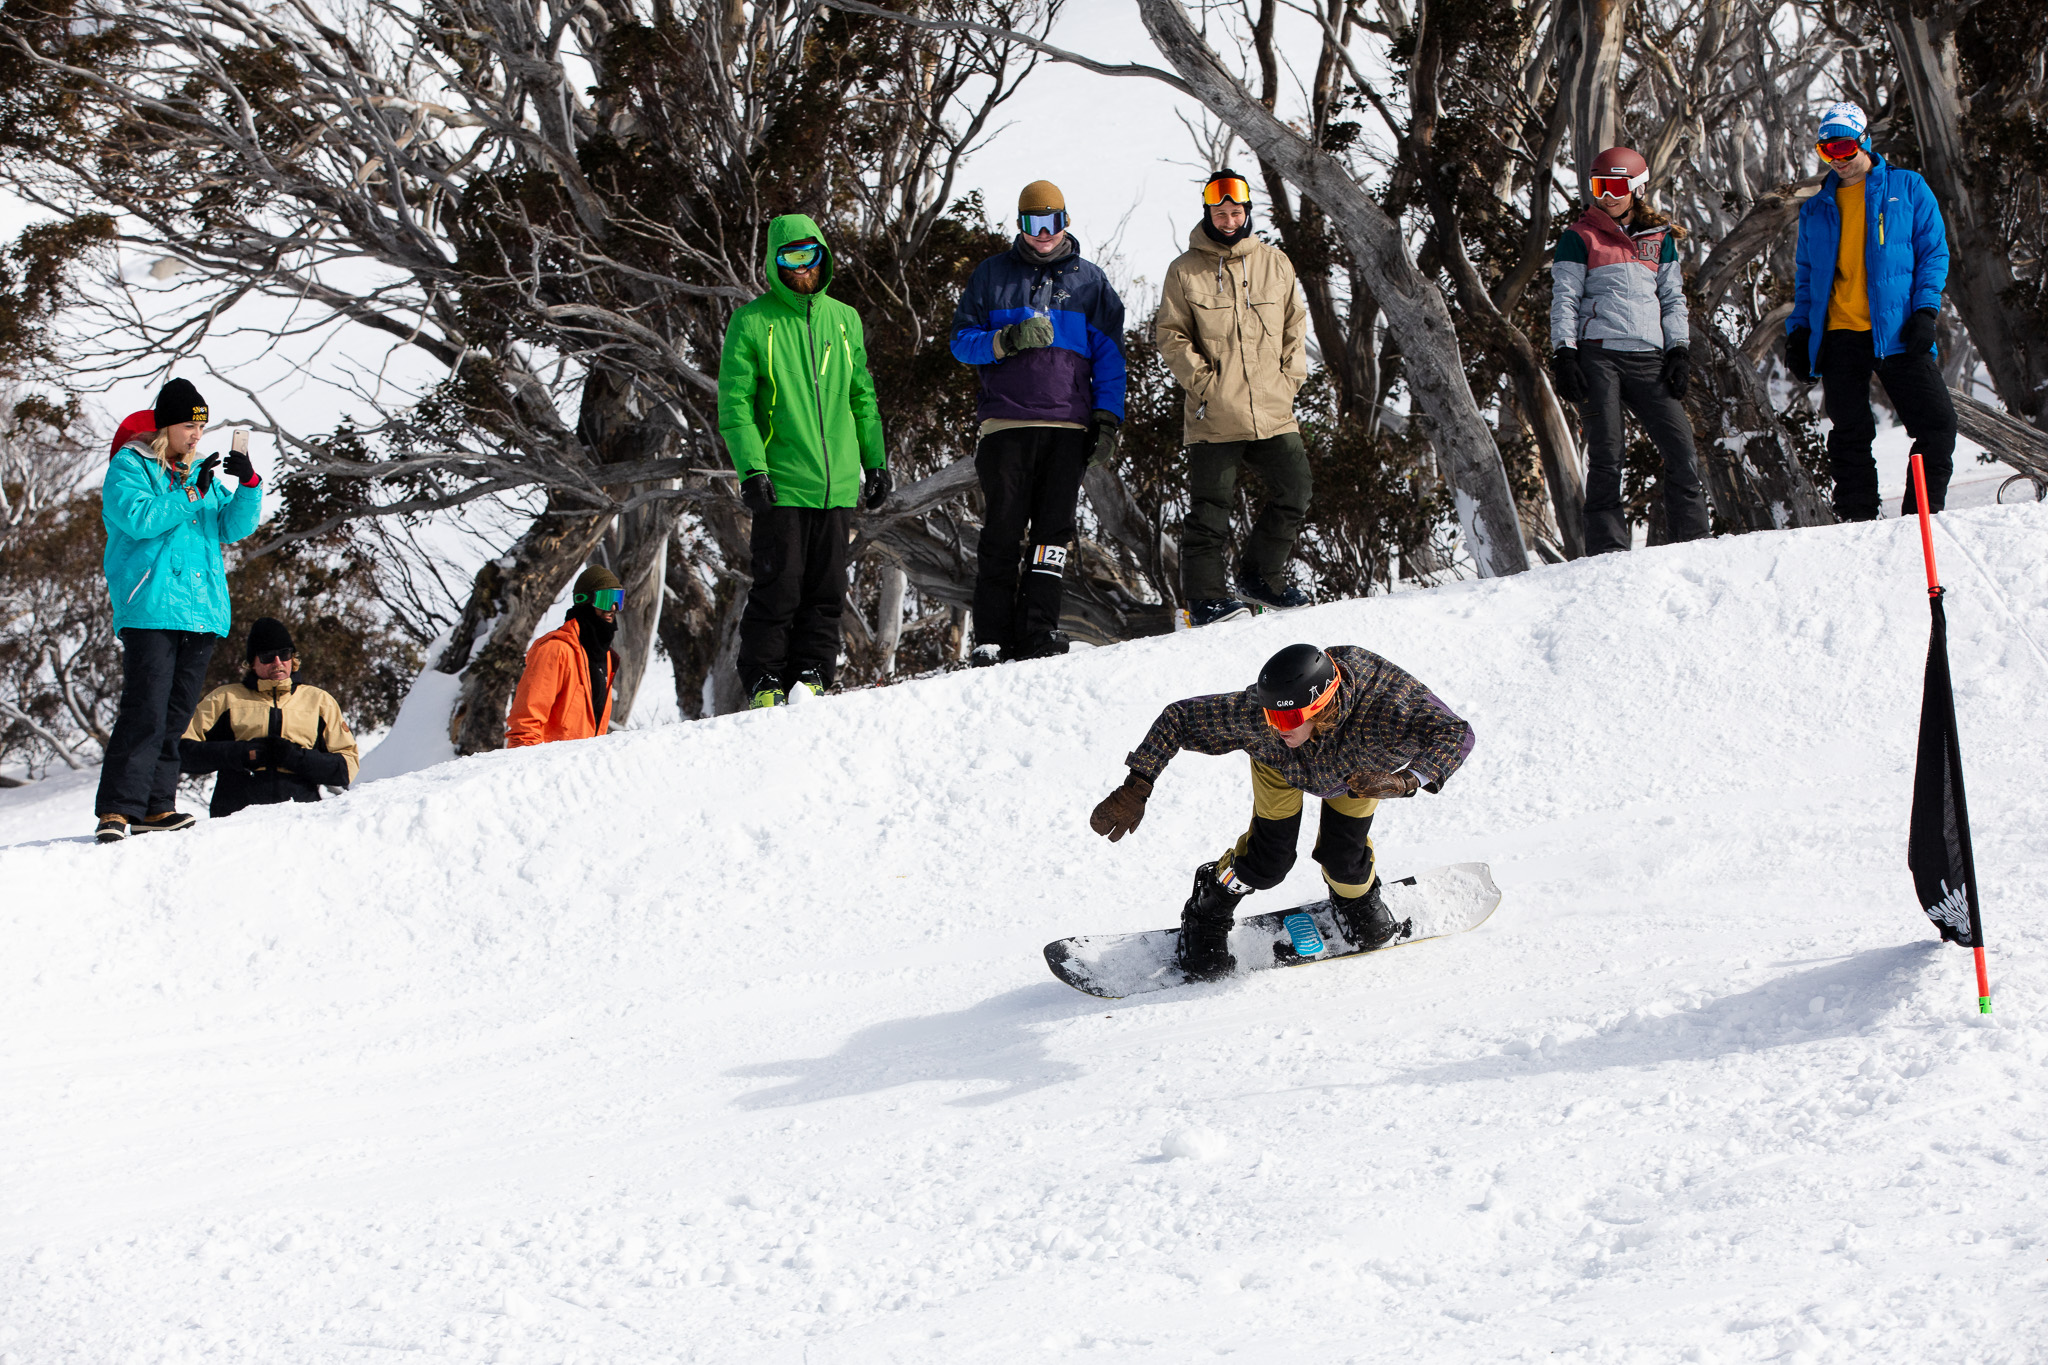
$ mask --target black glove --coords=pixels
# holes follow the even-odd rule
[[[1912,313],[1905,322],[1900,333],[1901,348],[1905,353],[1913,355],[1925,353],[1933,347],[1935,341],[1938,316],[1935,309],[1923,308]]]
[[[1816,376],[1811,369],[1811,329],[1803,327],[1789,333],[1786,340],[1785,359],[1788,370],[1795,380],[1809,384],[1815,382]]]
[[[1580,361],[1577,349],[1573,347],[1559,347],[1554,352],[1551,366],[1555,388],[1560,398],[1575,405],[1584,404],[1589,394],[1589,388]]]
[[[1004,327],[997,334],[1000,353],[1006,355],[1050,345],[1054,338],[1053,326],[1048,318],[1031,317]]]
[[[742,481],[740,492],[742,500],[751,512],[757,515],[764,514],[776,507],[776,491],[768,475],[764,472],[758,472]]]
[[[1689,354],[1686,347],[1680,346],[1667,349],[1663,357],[1660,376],[1662,383],[1672,397],[1683,400],[1689,387],[1690,367]]]
[[[215,454],[205,458],[198,467],[193,480],[193,486],[200,494],[204,495],[209,492],[215,478],[215,469],[221,464],[221,456]]]
[[[227,457],[222,467],[226,473],[233,476],[244,486],[257,482],[256,474],[250,456],[244,451],[235,451]]]
[[[863,504],[869,511],[875,510],[885,503],[893,490],[893,479],[887,467],[866,470],[863,480]]]
[[[1089,462],[1090,467],[1108,467],[1114,463],[1119,448],[1121,420],[1108,410],[1097,409],[1092,412],[1091,452]]]
[[[1091,830],[1115,842],[1138,827],[1144,815],[1147,801],[1153,789],[1151,783],[1131,771],[1122,784],[1094,808],[1090,818]]]
[[[299,777],[322,785],[333,786],[346,785],[347,773],[345,761],[340,755],[304,747],[288,741],[279,740],[279,766]]]

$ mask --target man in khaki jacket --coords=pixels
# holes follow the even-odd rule
[[[1271,494],[1250,530],[1236,575],[1238,593],[1264,605],[1285,608],[1308,605],[1309,597],[1288,582],[1287,567],[1311,494],[1311,474],[1292,403],[1306,376],[1306,313],[1293,266],[1285,254],[1250,235],[1250,188],[1244,179],[1225,167],[1204,186],[1205,220],[1190,234],[1190,249],[1171,263],[1164,284],[1155,330],[1162,356],[1185,391],[1185,423],[1191,504],[1181,539],[1182,583],[1193,625],[1204,625],[1249,613],[1250,608],[1226,587],[1224,561],[1233,488],[1241,465],[1260,474]]]

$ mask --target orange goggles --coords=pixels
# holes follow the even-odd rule
[[[1860,149],[1860,142],[1854,138],[1837,138],[1818,141],[1816,147],[1820,156],[1829,161],[1840,161],[1852,158]]]
[[[1266,721],[1275,728],[1284,732],[1298,729],[1324,711],[1337,694],[1341,681],[1341,675],[1334,676],[1321,695],[1304,708],[1282,709],[1263,708]]]
[[[1227,200],[1248,206],[1252,197],[1248,183],[1240,178],[1213,179],[1205,185],[1203,191],[1203,204],[1212,207]]]
[[[1632,177],[1622,176],[1594,176],[1590,178],[1591,190],[1595,197],[1620,198],[1628,196],[1647,182],[1647,174]]]

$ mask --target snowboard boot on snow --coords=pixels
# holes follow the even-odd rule
[[[1196,872],[1192,894],[1184,906],[1177,948],[1177,962],[1191,979],[1209,981],[1231,974],[1237,965],[1227,943],[1234,921],[1236,904],[1244,893],[1224,884],[1217,876],[1215,862],[1204,863]]]
[[[1237,573],[1237,588],[1241,595],[1263,605],[1277,609],[1293,609],[1311,605],[1311,600],[1305,592],[1288,582],[1283,572],[1277,585],[1263,575],[1241,564]]]
[[[979,668],[992,666],[1002,661],[1004,657],[1000,646],[992,643],[977,644],[969,654],[968,661],[971,667]]]
[[[1190,625],[1196,628],[1251,615],[1253,610],[1244,602],[1231,598],[1192,600],[1187,607]]]
[[[1395,922],[1382,899],[1379,882],[1377,878],[1362,896],[1347,898],[1332,894],[1331,902],[1337,923],[1347,939],[1360,950],[1378,949],[1407,934],[1412,926],[1409,922]]]
[[[143,820],[130,822],[130,834],[181,830],[192,827],[196,822],[196,817],[191,814],[173,810],[152,815]]]
[[[1064,632],[1053,630],[1036,633],[1027,637],[1014,656],[1020,659],[1033,659],[1066,655],[1072,642]]]
[[[118,814],[108,814],[100,817],[95,836],[97,842],[104,844],[122,841],[129,836],[130,826],[127,818]]]

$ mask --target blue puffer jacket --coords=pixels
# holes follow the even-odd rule
[[[1098,266],[1083,259],[1070,233],[1071,251],[1047,265],[1021,243],[979,264],[956,308],[951,351],[957,359],[980,369],[977,415],[982,420],[1088,423],[1095,408],[1123,417],[1127,370],[1121,344],[1124,327],[1124,305]],[[992,337],[1003,327],[1030,317],[1035,311],[1047,314],[1054,328],[1053,344],[996,359]]]
[[[124,446],[112,459],[102,489],[103,519],[108,535],[103,565],[112,602],[114,630],[130,628],[181,630],[227,636],[231,615],[224,566],[224,545],[247,537],[258,524],[263,496],[259,483],[236,489],[233,478],[218,474],[206,494],[190,499],[185,481],[174,481],[142,442]]]
[[[1871,152],[1873,164],[1864,184],[1866,220],[1865,261],[1874,354],[1881,358],[1901,352],[1900,331],[1909,316],[1924,307],[1939,310],[1948,266],[1949,252],[1942,215],[1930,187],[1917,172],[1893,167]],[[1840,179],[1830,171],[1818,191],[1800,207],[1793,309],[1785,322],[1788,335],[1802,327],[1811,329],[1809,364],[1817,364],[1840,244],[1841,223],[1835,195]]]

